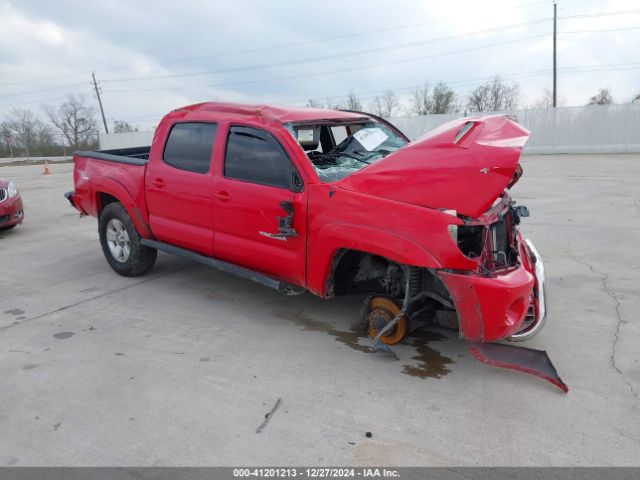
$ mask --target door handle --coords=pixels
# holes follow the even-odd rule
[[[164,181],[160,178],[157,178],[153,180],[152,179],[150,183],[156,187],[160,189],[165,187],[166,185]]]
[[[211,196],[216,199],[222,202],[227,202],[231,200],[231,197],[228,192],[224,191],[219,191],[221,192],[215,193]]]

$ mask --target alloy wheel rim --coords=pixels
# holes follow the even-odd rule
[[[126,263],[130,256],[130,241],[128,233],[123,224],[119,219],[113,218],[108,222],[106,230],[106,239],[112,257],[120,263]]]

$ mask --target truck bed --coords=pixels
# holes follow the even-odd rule
[[[74,152],[74,179],[75,189],[68,198],[79,211],[87,215],[97,216],[103,204],[115,198],[126,208],[134,223],[143,237],[149,237],[147,208],[145,190],[145,173],[150,151],[150,146],[96,151],[80,151]]]
[[[87,158],[92,158],[111,162],[142,166],[148,162],[150,150],[150,146],[149,146],[127,148],[95,151],[79,151],[74,153],[74,155]]]

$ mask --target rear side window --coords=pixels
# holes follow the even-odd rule
[[[276,139],[266,132],[253,128],[232,126],[229,133],[224,164],[224,175],[229,178],[265,185],[289,189],[294,168],[290,160]]]
[[[217,128],[217,124],[201,123],[178,123],[173,126],[169,135],[165,148],[162,161],[178,169],[198,173],[207,173],[210,165],[212,149]]]

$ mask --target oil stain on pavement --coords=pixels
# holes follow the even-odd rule
[[[416,349],[416,354],[410,359],[418,361],[418,366],[406,364],[404,363],[402,373],[419,378],[440,378],[452,371],[447,366],[456,363],[450,358],[445,356],[430,346],[432,342],[442,341],[448,338],[438,333],[426,330],[418,330],[410,334],[405,341]],[[339,342],[354,350],[366,353],[373,353],[368,345],[361,345],[360,340],[369,338],[366,332],[359,324],[352,325],[349,331],[339,330],[329,323],[316,320],[302,311],[283,311],[274,312],[275,317],[292,322],[307,331],[316,331],[325,333],[332,336]]]
[[[418,330],[411,333],[405,341],[413,340],[411,344],[417,349],[417,354],[411,358],[419,362],[418,366],[404,365],[402,373],[412,376],[422,378],[440,378],[451,371],[447,366],[455,363],[452,359],[443,355],[436,350],[430,347],[431,342],[447,340],[447,337],[436,332],[425,330]]]
[[[290,321],[303,328],[302,330],[323,332],[333,336],[339,342],[355,350],[366,353],[370,353],[369,347],[359,344],[360,339],[367,337],[366,333],[358,326],[352,326],[350,331],[345,331],[339,330],[329,323],[315,320],[303,312],[299,311],[277,311],[274,315],[278,318]]]

